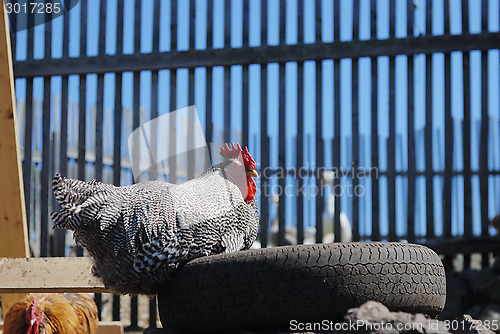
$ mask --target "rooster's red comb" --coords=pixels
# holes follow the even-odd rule
[[[226,158],[233,158],[233,159],[237,158],[241,153],[244,165],[252,169],[256,169],[256,164],[249,152],[247,147],[246,146],[244,151],[238,143],[236,147],[235,147],[234,143],[231,143],[231,148],[226,142],[225,147],[223,145],[220,149],[220,155]]]

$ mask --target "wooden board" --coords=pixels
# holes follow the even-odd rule
[[[0,257],[29,257],[29,252],[25,208],[23,186],[19,150],[16,134],[15,120],[16,116],[14,87],[8,21],[5,11],[4,0],[1,0],[0,19],[0,134],[0,189],[3,189],[0,193]],[[5,314],[12,304],[24,296],[22,295],[2,296],[2,307]]]
[[[124,327],[122,322],[118,322],[114,321],[116,322],[99,322],[99,326],[97,330],[96,334],[123,334],[124,332]]]
[[[101,280],[91,274],[92,261],[90,258],[82,257],[55,257],[53,258],[0,258],[0,293],[33,292],[109,292],[104,286]]]

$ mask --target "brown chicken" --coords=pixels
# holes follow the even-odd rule
[[[4,334],[88,334],[95,333],[98,325],[97,312],[97,308],[92,298],[85,294],[67,294],[47,293],[45,294],[31,294],[21,301],[12,306],[5,316],[4,321]]]

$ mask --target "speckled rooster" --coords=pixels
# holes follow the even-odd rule
[[[86,248],[95,260],[93,271],[96,276],[102,277],[104,284],[113,292],[128,294],[153,294],[166,282],[174,269],[190,260],[203,256],[248,249],[256,239],[259,222],[257,205],[255,199],[256,186],[253,177],[257,176],[255,163],[247,149],[226,145],[219,150],[224,161],[207,170],[198,177],[179,185],[161,181],[153,181],[120,187],[94,181],[88,182],[55,176],[53,180],[53,191],[61,207],[60,211],[51,214],[56,227],[72,230],[77,243]]]
[[[69,294],[47,293],[45,294],[31,294],[11,307],[5,316],[4,321],[4,334],[91,334],[95,333],[98,325],[97,308],[92,298],[85,294]]]

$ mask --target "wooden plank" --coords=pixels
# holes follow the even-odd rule
[[[195,106],[195,69],[188,69],[188,106]],[[194,123],[194,113],[189,113],[188,122],[187,135],[188,147],[194,147],[195,134],[194,131],[195,124]],[[187,163],[187,171],[188,179],[193,179],[195,176],[195,169],[196,163],[195,150],[191,150],[188,152]]]
[[[44,258],[0,258],[0,293],[30,292],[109,292],[105,287],[101,279],[93,276],[91,272],[91,268],[93,264],[93,259],[86,257],[48,257]]]
[[[281,171],[286,171],[286,125],[285,91],[285,82],[286,78],[285,69],[285,64],[279,64],[279,102],[278,119],[279,123],[278,146],[278,164]],[[285,245],[285,232],[286,210],[286,196],[285,192],[286,180],[286,175],[283,174],[277,177],[280,191],[278,207],[278,246]]]
[[[464,117],[462,125],[463,143],[463,168],[464,190],[464,237],[470,237],[473,235],[472,214],[471,183],[471,178],[472,178],[470,158],[471,154],[471,137],[470,139],[471,129],[470,86],[470,66],[469,62],[470,58],[469,53],[463,53],[463,83]],[[464,268],[470,268],[470,257],[466,256],[464,259]]]
[[[285,63],[279,63],[279,72],[278,123],[279,121],[278,129],[278,165],[281,171],[286,171],[286,166],[286,103],[285,99],[286,91],[286,74]],[[279,193],[280,193],[278,205],[278,246],[285,245],[286,199],[285,189],[286,185],[286,175],[283,174],[278,177]],[[281,45],[285,44],[285,40],[286,32],[285,28],[286,16],[286,5],[285,0],[280,0],[279,6],[279,42]]]
[[[174,154],[176,151],[176,139],[177,135],[176,124],[176,113],[174,112],[177,108],[177,70],[170,70],[170,115],[169,134],[170,132],[169,141],[169,148],[168,169],[169,173],[168,178],[168,182],[173,183],[177,183],[177,160]]]
[[[500,33],[484,33],[482,34],[457,35],[423,36],[417,38],[385,39],[291,45],[264,46],[229,49],[188,50],[179,52],[175,47],[172,52],[168,52],[141,54],[93,56],[82,58],[72,58],[17,61],[14,65],[15,78],[26,77],[100,73],[167,69],[260,64],[329,59],[336,60],[346,58],[374,57],[402,55],[442,53],[456,51],[486,50],[498,48],[500,41]]]
[[[268,125],[267,114],[268,116],[267,104],[268,96],[267,83],[268,77],[267,73],[268,69],[267,63],[260,66],[261,86],[261,104],[260,109],[261,133],[261,171],[269,167],[269,148]],[[260,237],[261,247],[264,248],[268,246],[269,228],[269,181],[267,173],[261,173],[261,204],[260,227]],[[267,46],[268,41],[267,2],[261,2],[261,46]]]
[[[206,80],[205,84],[206,94],[205,130],[205,134],[206,142],[209,144],[213,142],[213,134],[212,111],[212,86],[213,82],[212,77],[212,67],[206,67]],[[207,19],[206,34],[206,49],[213,49],[213,0],[207,0],[207,13],[206,21]],[[208,160],[211,161],[211,148],[208,144]]]
[[[360,233],[359,228],[360,224],[359,217],[359,198],[354,191],[357,191],[359,182],[356,169],[359,167],[359,87],[358,83],[359,77],[358,59],[353,59],[351,68],[352,72],[351,77],[352,78],[351,85],[352,115],[352,136],[351,134],[352,142],[352,146],[351,150],[352,156],[351,167],[354,169],[352,181],[353,196],[352,197],[352,225],[353,241],[360,241]],[[360,13],[359,0],[355,0],[353,4],[353,40],[359,40],[359,15]]]
[[[444,73],[445,111],[444,109],[445,115],[445,166],[444,181],[443,196],[443,234],[445,238],[449,238],[453,235],[451,233],[452,217],[452,180],[454,141],[453,120],[451,112],[451,105],[452,101],[451,96],[451,56],[449,52],[444,55]],[[449,0],[445,0],[444,5],[444,21],[445,33],[450,33],[450,22],[449,18],[450,6]]]
[[[387,179],[388,189],[388,223],[389,241],[397,241],[396,228],[396,214],[395,210],[397,197],[396,194],[396,179],[395,160],[396,152],[395,148],[396,140],[396,108],[395,104],[396,86],[396,75],[395,56],[390,56],[389,61],[389,137],[387,141],[387,169],[388,175]],[[389,7],[390,7],[389,32],[389,38],[395,38],[395,1],[391,0]]]
[[[33,78],[28,78],[30,79],[26,79],[26,95],[25,116],[24,139],[24,152],[23,167],[24,197],[25,203],[27,203],[26,207],[26,221],[28,226],[27,229],[29,231],[30,220],[31,214],[31,196],[32,158],[32,154],[26,154],[26,152],[32,152],[32,140],[33,118]]]
[[[156,296],[153,296],[149,298],[149,327],[156,327],[157,317],[158,316],[157,311],[157,301]]]
[[[41,189],[40,194],[42,199],[51,199],[52,193],[50,187],[51,176],[50,174],[51,132],[50,134],[51,128],[50,126],[51,122],[51,112],[50,107],[51,103],[50,99],[51,95],[51,77],[43,77],[43,84],[42,123],[42,143],[43,141],[42,160]],[[41,205],[40,246],[40,256],[44,257],[49,256],[49,237],[48,233],[49,229],[49,210],[48,203]]]
[[[124,332],[124,327],[122,322],[118,321],[114,321],[110,322],[99,322],[99,326],[97,328],[96,334],[123,334]]]
[[[224,94],[223,92],[224,100],[224,110],[223,114],[224,120],[224,129],[223,134],[224,134],[223,138],[224,142],[229,143],[231,140],[231,82],[231,67],[227,66],[228,67],[224,67]]]
[[[322,61],[318,60],[315,64],[316,65],[315,72],[315,96],[316,102],[315,123],[315,162],[316,166],[315,177],[317,194],[315,204],[315,211],[316,233],[315,238],[317,242],[323,242],[323,215],[324,205],[323,182],[323,175],[320,175],[320,168],[324,167],[324,154],[323,133],[322,129],[323,125],[322,88]],[[321,22],[321,17],[322,13],[320,0],[316,0],[315,5],[315,37],[316,43],[320,43],[322,39]]]
[[[489,233],[488,204],[489,203],[488,196],[489,192],[488,177],[488,151],[489,147],[488,143],[489,133],[488,97],[488,51],[481,51],[481,118],[480,141],[480,160],[479,164],[480,174],[480,186],[481,218],[481,234],[486,237]],[[488,1],[484,0],[482,2],[482,30],[486,32],[488,21]],[[487,258],[483,256],[483,261],[487,261]]]
[[[371,164],[372,168],[379,168],[378,146],[379,142],[378,133],[378,60],[375,56],[370,59],[371,63],[371,74],[372,72],[371,81]],[[379,211],[379,181],[378,177],[371,178],[372,186],[372,235],[371,240],[376,241],[380,240]],[[377,39],[376,0],[371,0],[371,36],[372,40]]]
[[[245,64],[242,68],[242,90],[243,88],[242,97],[242,138],[241,142],[243,147],[249,145],[249,92],[250,88],[249,79],[249,66]],[[249,14],[249,0],[243,0],[243,26],[242,47],[249,47],[249,31],[250,27]]]
[[[15,98],[9,30],[6,9],[2,0],[0,12],[0,91],[2,95],[0,99],[0,133],[2,133],[2,139],[0,143],[0,158],[2,162],[0,166],[0,186],[2,190],[0,203],[0,257],[29,257],[28,233],[26,220],[24,192],[16,124],[16,113]],[[2,303],[3,315],[18,300],[24,296],[18,294],[11,296],[2,296]]]
[[[472,225],[472,211],[471,188],[471,168],[470,164],[471,150],[471,101],[470,72],[470,53],[466,51],[463,55],[463,102],[464,114],[462,131],[463,137],[463,159],[464,195],[464,236],[469,237],[473,236]],[[462,21],[463,33],[468,34],[469,29],[468,10],[468,2],[463,1],[462,4]]]
[[[426,185],[426,234],[427,238],[434,238],[434,220],[433,197],[434,199],[433,180],[433,133],[432,110],[432,54],[427,54],[425,60],[426,81],[425,86],[425,107],[426,113],[425,136],[425,169],[426,173],[425,177]],[[428,1],[426,8],[426,35],[432,35],[432,6]]]
[[[151,125],[150,151],[151,151],[150,155],[152,159],[153,164],[149,171],[149,180],[158,180],[158,170],[157,166],[158,154],[158,129],[157,122],[152,122]],[[158,71],[152,71],[151,78],[151,108],[150,119],[155,120],[158,116],[158,80],[159,75]]]
[[[243,147],[248,146],[249,144],[249,92],[250,88],[249,79],[249,66],[245,65],[242,68],[242,90],[243,88],[242,95],[242,135],[241,142]]]
[[[226,143],[230,142],[232,137],[231,134],[231,66],[224,66],[224,124],[223,138]],[[231,46],[231,0],[225,0],[224,3],[224,48],[228,50]]]
[[[190,1],[189,6],[189,49],[195,49],[195,24],[196,8],[195,1]],[[195,106],[195,68],[189,68],[188,71],[188,106]],[[188,152],[187,163],[187,169],[188,179],[193,179],[195,176],[195,171],[196,161],[195,150],[191,150]],[[194,117],[193,113],[189,113],[187,133],[188,147],[194,147],[194,141],[195,137],[194,128]]]
[[[414,113],[414,55],[407,56],[407,71],[408,75],[407,84],[407,106],[408,110],[407,114],[408,154],[408,166],[407,177],[408,186],[407,227],[407,239],[411,242],[415,240],[415,199],[416,167],[415,162]],[[413,36],[414,11],[414,7],[412,3],[407,2],[407,36]]]
[[[341,82],[340,69],[340,60],[336,60],[334,63],[334,136],[332,145],[333,149],[332,156],[334,171],[340,171],[341,155],[341,109],[340,110],[341,104],[340,86]],[[335,195],[336,193],[335,189],[340,189],[340,175],[334,175],[333,183],[333,187],[335,197],[334,202],[335,209],[334,216],[334,224],[335,242],[339,242],[341,234],[340,231],[341,227],[340,222],[340,213],[341,209],[340,204],[340,196]],[[334,39],[337,43],[340,38],[340,1],[334,1]]]
[[[103,111],[104,105],[104,74],[99,74],[97,78],[97,97],[95,133],[95,154],[96,158],[94,166],[94,178],[98,181],[102,181],[103,165],[103,120],[104,115]]]
[[[296,169],[300,171],[303,166],[304,160],[303,154],[304,128],[304,75],[303,62],[297,62],[297,126],[296,149]],[[297,183],[296,214],[297,218],[297,243],[302,245],[304,238],[304,201],[302,188],[304,183],[304,176],[298,175],[296,179]],[[304,7],[304,1],[298,1],[298,43],[303,43],[304,35],[304,19],[303,15]]]

